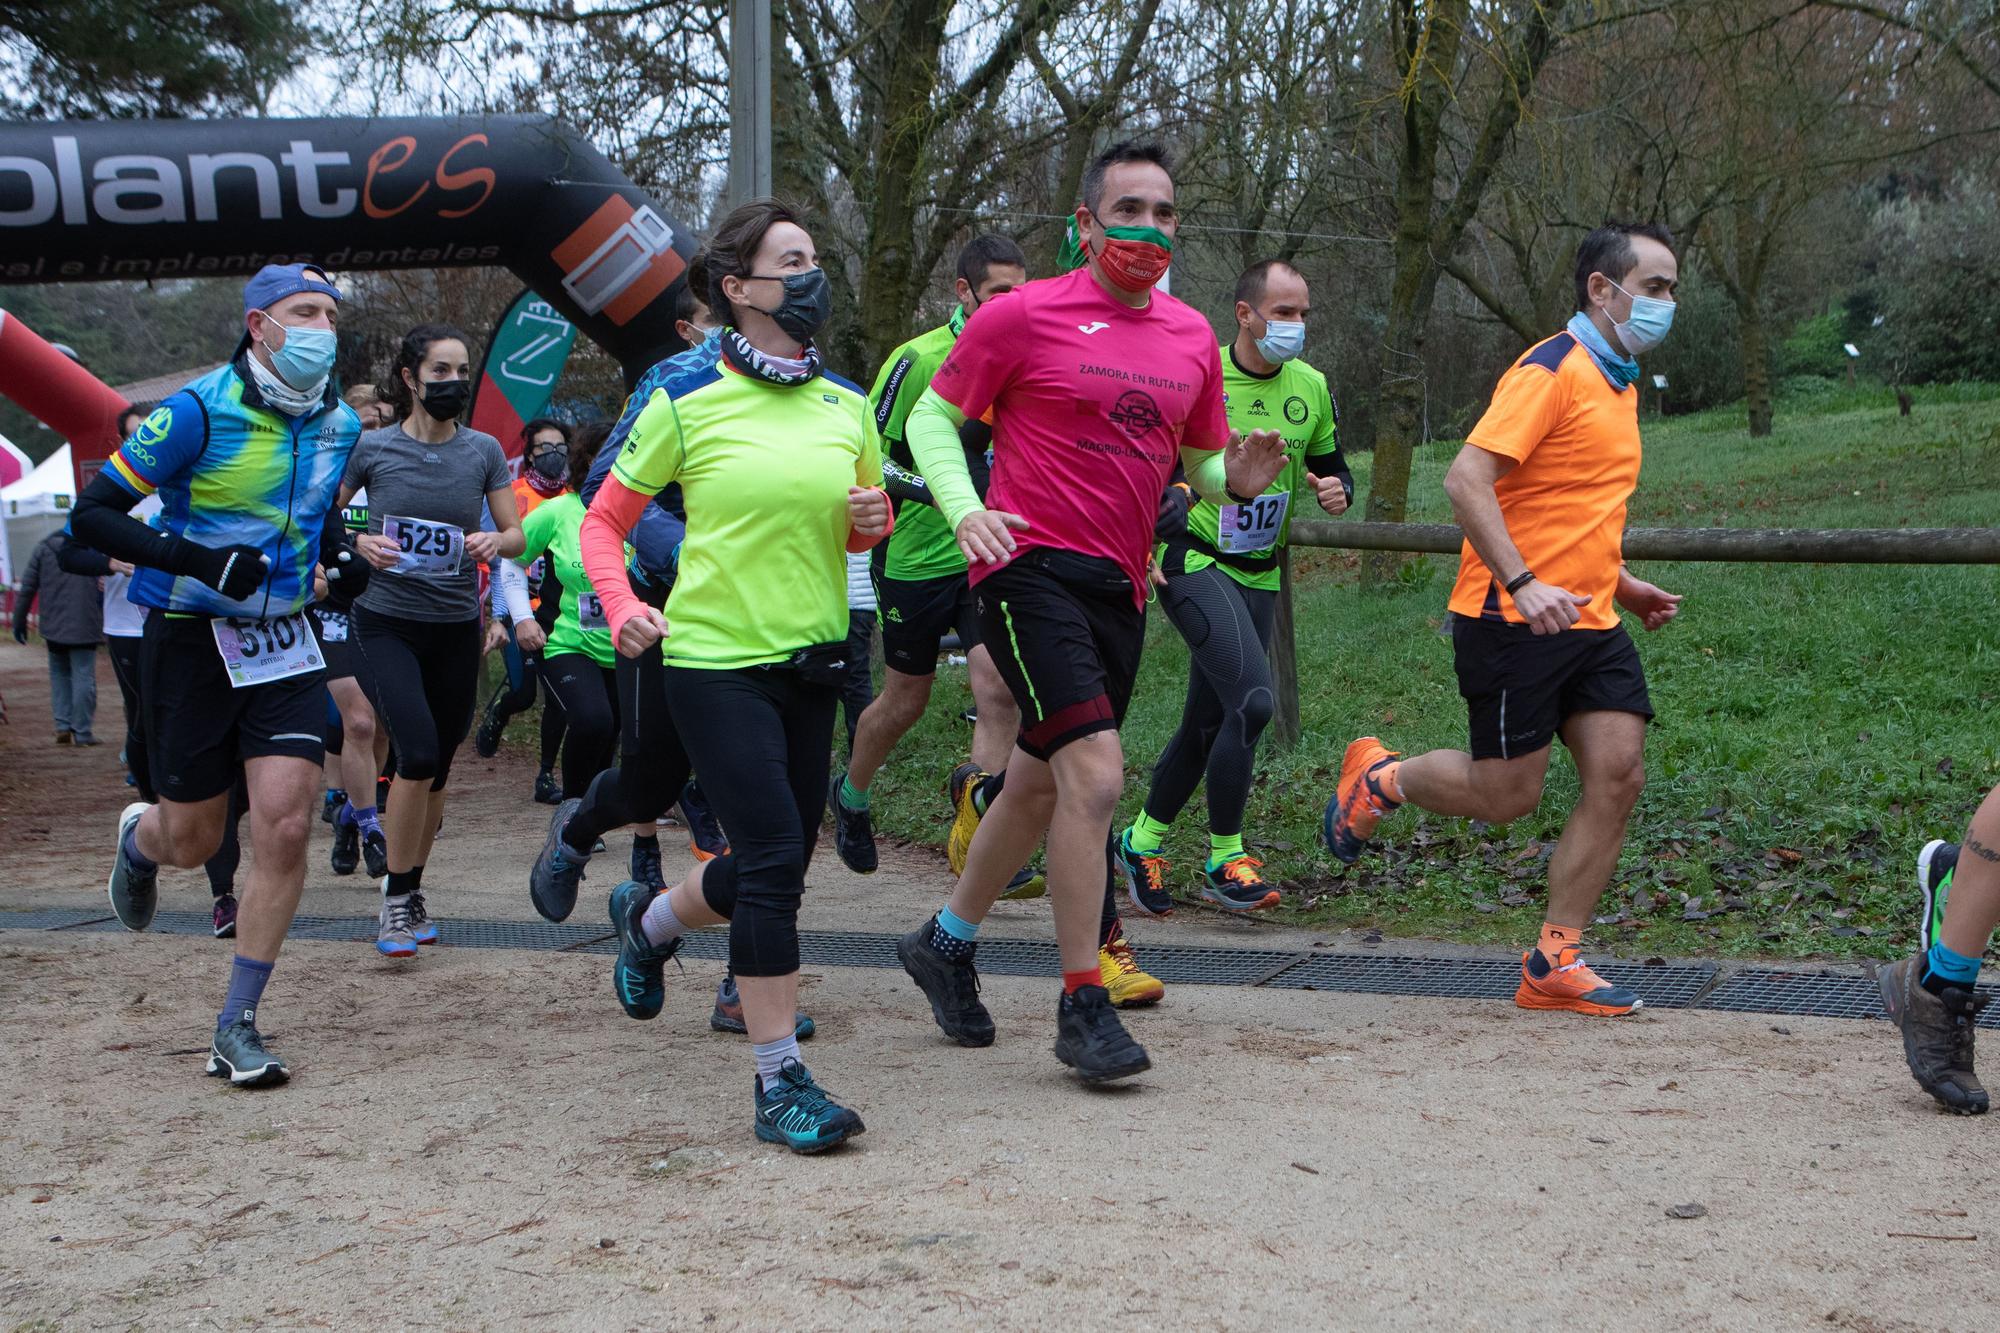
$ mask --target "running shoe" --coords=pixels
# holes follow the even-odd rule
[[[1952,985],[1935,995],[1920,983],[1927,966],[1924,952],[1878,969],[1876,979],[1888,1018],[1901,1032],[1908,1066],[1916,1082],[1944,1108],[1961,1115],[1984,1114],[1989,1108],[1989,1096],[1974,1072],[1976,1019],[1992,997]]]
[[[534,785],[533,798],[536,803],[551,805],[560,804],[564,798],[564,793],[552,772],[547,770],[538,771]]]
[[[1150,1068],[1150,1057],[1125,1029],[1115,1011],[1113,999],[1104,987],[1086,986],[1063,996],[1059,1003],[1054,1054],[1086,1083],[1106,1082],[1139,1074]]]
[[[531,898],[536,909],[545,919],[556,923],[565,920],[574,909],[579,881],[583,879],[589,854],[577,852],[563,841],[562,834],[581,804],[579,797],[563,800],[553,813],[544,846],[531,869],[530,884]]]
[[[475,750],[482,758],[494,758],[497,754],[505,728],[505,720],[498,716],[498,707],[502,701],[503,691],[497,689],[482,711],[480,722],[475,735]]]
[[[332,873],[337,876],[347,876],[353,874],[360,864],[360,825],[346,820],[335,820],[330,859]]]
[[[233,1086],[254,1087],[274,1085],[286,1082],[290,1074],[283,1061],[267,1050],[254,1022],[254,1011],[246,1009],[237,1020],[215,1030],[205,1072],[212,1077],[227,1077]]]
[[[657,838],[653,839],[650,845],[645,845],[635,838],[630,853],[629,866],[632,879],[646,886],[656,893],[663,891],[668,887],[664,877],[662,857]]]
[[[1202,897],[1230,911],[1253,911],[1274,907],[1282,900],[1280,891],[1264,879],[1260,873],[1263,862],[1254,857],[1244,854],[1225,861],[1221,866],[1209,868],[1205,871]]]
[[[337,813],[346,802],[346,793],[340,789],[328,788],[323,797],[321,821],[333,826],[336,822]]]
[[[680,948],[681,936],[657,946],[648,941],[643,929],[643,919],[656,894],[647,885],[629,879],[612,890],[607,907],[619,941],[619,950],[613,969],[614,991],[627,1016],[636,1020],[652,1020],[664,1007],[664,965]]]
[[[231,894],[226,893],[213,899],[212,919],[213,923],[213,937],[219,939],[235,938],[237,931],[238,900]]]
[[[1024,867],[1016,873],[1000,897],[1006,900],[1029,900],[1044,897],[1047,891],[1045,874],[1031,866]]]
[[[712,1030],[740,1035],[747,1035],[747,1025],[744,1018],[741,999],[732,975],[726,974],[719,985],[715,1005],[709,1020]],[[816,1033],[816,1023],[802,1009],[795,1012],[795,1040],[807,1040]]]
[[[363,827],[361,834],[361,846],[365,871],[369,878],[379,880],[388,874],[388,863],[386,838],[378,826]]]
[[[418,952],[408,894],[396,898],[384,897],[379,913],[377,951],[387,957],[397,958],[414,957]]]
[[[1171,915],[1175,903],[1166,886],[1170,863],[1158,852],[1140,853],[1131,848],[1129,828],[1118,836],[1113,845],[1114,862],[1122,873],[1128,897],[1137,909],[1148,916],[1161,917]]]
[[[1129,941],[1120,932],[1098,950],[1100,977],[1113,1005],[1118,1008],[1146,1007],[1158,1003],[1165,995],[1164,983],[1140,969]]]
[[[1343,864],[1353,864],[1365,849],[1381,818],[1399,805],[1382,791],[1376,771],[1399,756],[1399,752],[1389,751],[1376,737],[1361,737],[1348,745],[1334,795],[1325,808],[1322,825],[1322,843]]]
[[[1927,953],[1936,940],[1941,929],[1949,890],[1960,851],[1960,845],[1940,839],[1927,843],[1917,858],[1917,878],[1923,906],[1918,953]]]
[[[828,803],[833,816],[836,850],[839,858],[848,869],[858,874],[871,874],[878,868],[878,858],[869,810],[846,807],[841,797],[844,775],[836,772],[830,780]]]
[[[991,1015],[979,998],[980,982],[972,952],[962,962],[949,959],[930,942],[930,934],[936,923],[935,915],[923,926],[898,940],[896,948],[898,959],[931,1003],[935,1020],[945,1035],[963,1047],[984,1047],[992,1044],[996,1033]]]
[[[125,850],[128,835],[148,808],[147,803],[135,802],[125,807],[120,816],[113,868],[108,881],[108,893],[111,907],[120,923],[130,931],[143,931],[149,927],[157,907],[157,867],[142,872],[131,864]]]
[[[974,796],[980,784],[990,776],[975,763],[967,762],[956,766],[948,776],[946,792],[953,814],[947,845],[948,861],[953,875],[963,875],[967,853],[982,816],[975,803]]]
[[[706,861],[729,853],[729,845],[724,830],[696,783],[689,783],[683,790],[679,808],[682,821],[690,834],[690,851],[698,861]]]
[[[1576,945],[1562,947],[1553,965],[1538,947],[1523,954],[1522,978],[1515,999],[1518,1007],[1539,1010],[1564,1010],[1595,1016],[1626,1016],[1642,1008],[1644,1002],[1630,989],[1607,984],[1583,960]]]
[[[440,939],[440,930],[435,920],[429,916],[422,891],[413,891],[408,897],[411,932],[412,936],[419,945],[436,945]]]
[[[806,1066],[794,1059],[787,1059],[771,1088],[765,1089],[760,1078],[753,1077],[755,1089],[755,1133],[760,1140],[781,1144],[798,1154],[818,1154],[866,1131],[860,1115],[836,1103],[815,1082]]]

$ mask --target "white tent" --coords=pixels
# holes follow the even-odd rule
[[[76,497],[71,446],[66,442],[25,477],[0,489],[0,583],[11,590],[16,580],[16,573],[42,539],[65,524]]]

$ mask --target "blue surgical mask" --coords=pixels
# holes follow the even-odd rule
[[[1254,343],[1260,355],[1274,364],[1281,364],[1301,356],[1305,346],[1306,328],[1302,321],[1283,321],[1267,320],[1267,333]]]
[[[284,381],[295,389],[309,390],[323,383],[332,369],[336,353],[336,335],[331,329],[285,327],[273,318],[272,323],[285,331],[283,346],[273,349],[267,341],[263,345],[271,356],[273,368]]]
[[[1614,328],[1627,353],[1635,357],[1653,349],[1663,342],[1672,325],[1677,304],[1672,301],[1629,293],[1613,280],[1612,286],[1632,299],[1632,307],[1628,321],[1614,323]]]

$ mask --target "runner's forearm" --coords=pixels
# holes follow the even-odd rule
[[[152,567],[177,576],[195,576],[197,569],[206,569],[212,555],[208,547],[164,532],[130,516],[128,510],[138,503],[138,498],[116,483],[108,470],[100,472],[79,497],[70,521],[70,532],[92,549],[134,565]]]
[[[909,414],[905,427],[911,453],[948,524],[955,530],[966,516],[983,509],[958,436],[965,416],[932,389],[927,389]]]
[[[520,565],[511,559],[503,559],[499,564],[499,574],[495,581],[496,594],[495,611],[504,610],[506,615],[517,624],[533,619],[534,612],[527,586],[526,576]]]
[[[1466,539],[1489,569],[1505,584],[1527,570],[1527,566],[1509,532],[1496,494],[1492,486],[1469,479],[1454,480],[1448,476],[1446,486],[1457,519]]]
[[[1183,472],[1187,481],[1201,498],[1220,504],[1229,502],[1225,449],[1201,449],[1190,446],[1182,446],[1179,452]]]
[[[586,512],[578,539],[583,563],[592,588],[598,592],[614,639],[626,621],[644,614],[645,604],[633,594],[625,563],[625,535],[653,497],[627,487],[616,474],[607,475]]]

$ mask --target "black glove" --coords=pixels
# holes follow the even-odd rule
[[[251,595],[263,584],[269,569],[268,557],[256,548],[248,545],[238,544],[218,549],[197,546],[197,552],[190,562],[195,566],[190,572],[199,580],[232,601],[240,601]]]
[[[365,589],[372,571],[371,565],[351,546],[339,546],[332,552],[332,558],[323,564],[330,597],[343,603],[350,603]]]
[[[29,635],[24,625],[16,625],[12,632],[12,636],[17,644],[26,645],[29,641]]]
[[[1162,494],[1157,515],[1154,536],[1156,541],[1172,541],[1184,535],[1188,527],[1188,518],[1193,502],[1191,491],[1187,487],[1177,484],[1168,487]]]

